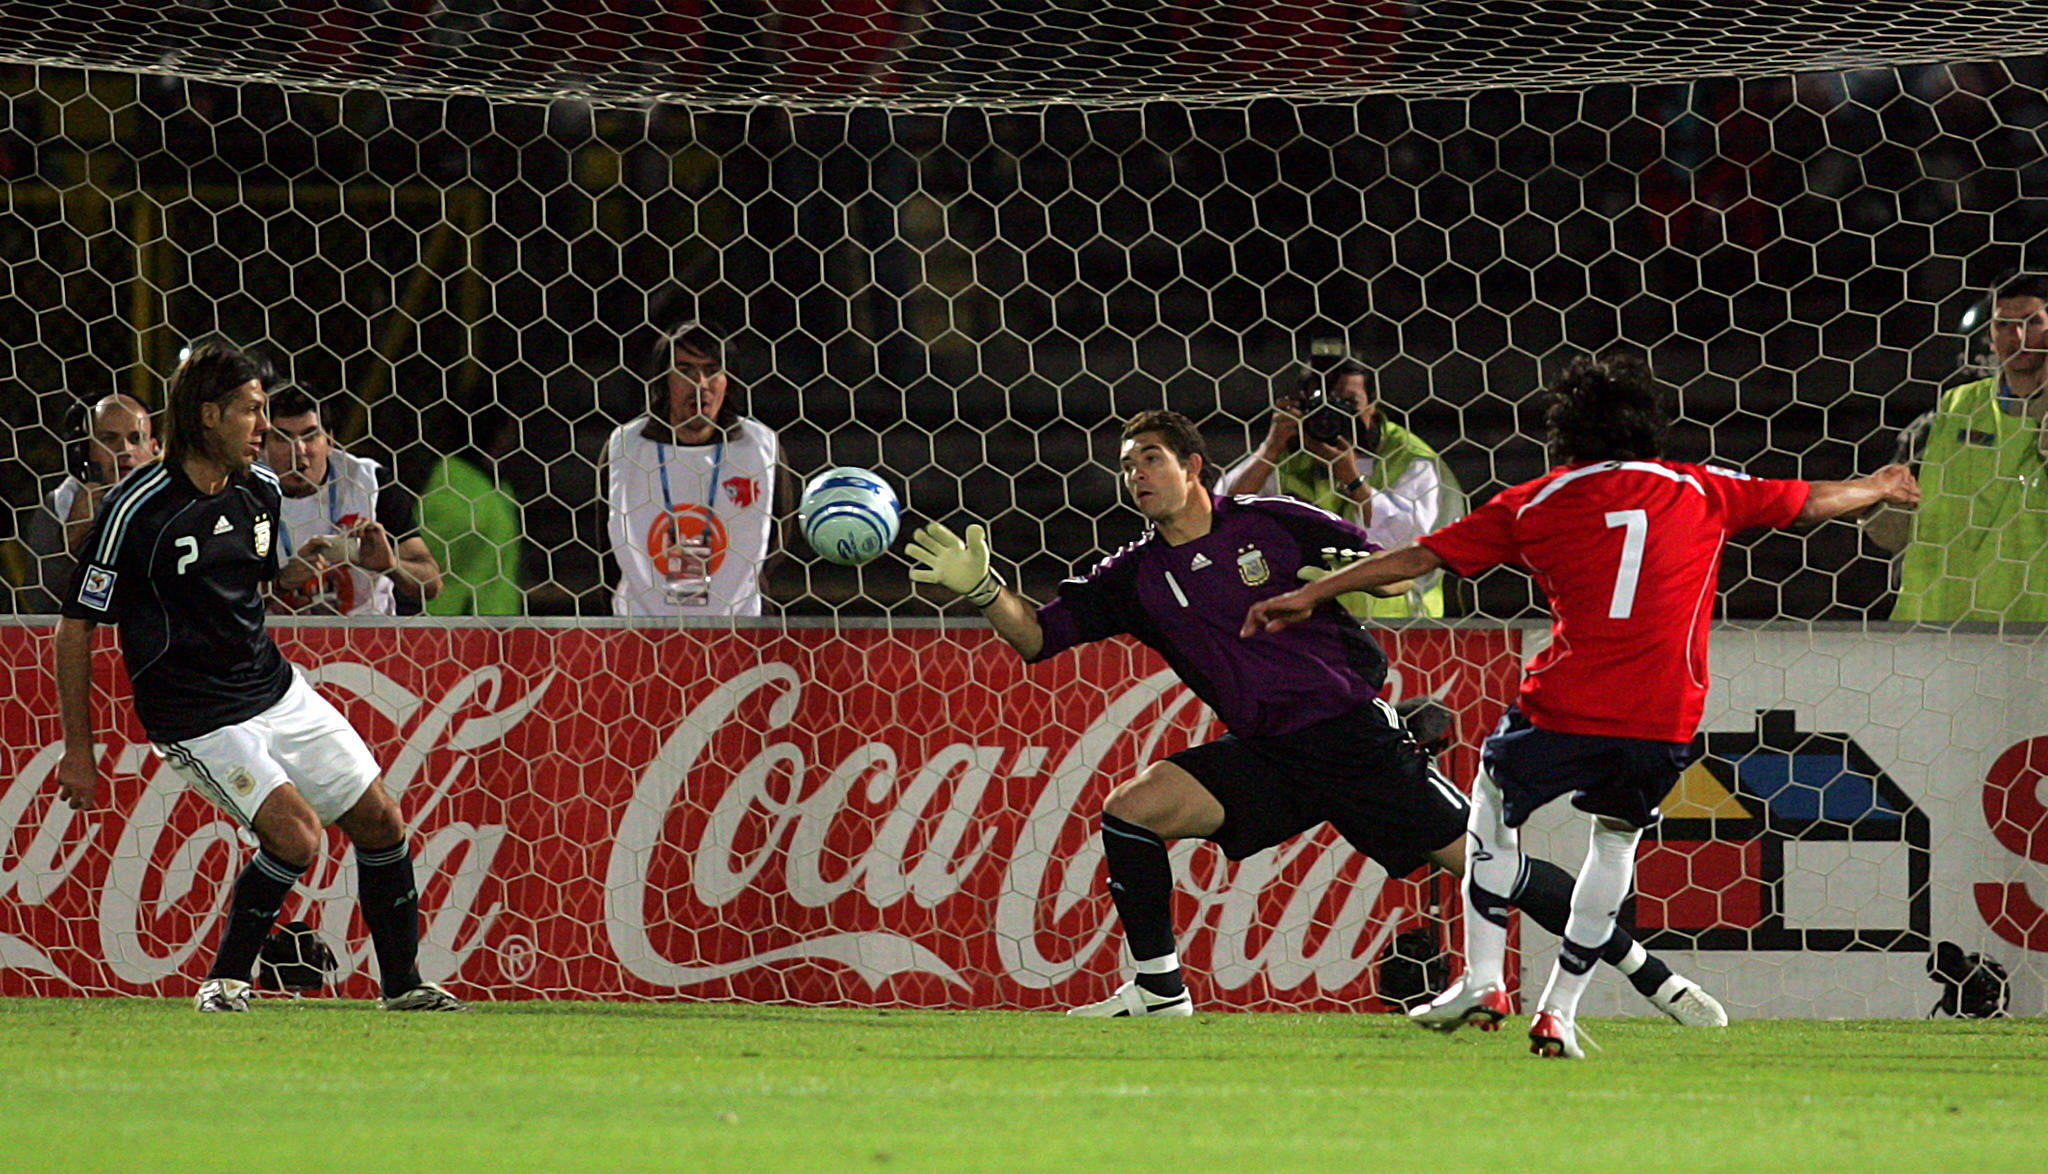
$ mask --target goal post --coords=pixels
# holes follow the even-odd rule
[[[285,641],[408,777],[431,853],[430,930],[443,975],[488,994],[1052,1006],[1092,991],[1121,965],[1086,820],[1119,775],[1211,729],[1153,659],[1123,646],[1026,672],[890,558],[844,569],[793,546],[767,579],[767,620],[616,621],[599,475],[607,436],[646,407],[645,353],[657,313],[680,302],[728,333],[731,374],[799,477],[844,464],[880,472],[919,521],[986,522],[1001,564],[1034,600],[1140,531],[1115,482],[1114,429],[1136,410],[1171,405],[1196,419],[1221,464],[1258,444],[1271,405],[1320,343],[1356,358],[1387,418],[1431,445],[1474,502],[1543,469],[1529,395],[1570,356],[1614,348],[1645,352],[1675,394],[1674,455],[1770,476],[1838,478],[1873,469],[1968,360],[1991,282],[2040,258],[2036,180],[2048,61],[2006,14],[1909,3],[1808,6],[1801,20],[1695,5],[1402,3],[1006,5],[947,0],[709,4],[654,0],[366,5],[342,1],[149,9],[58,4],[1,13],[0,488],[18,523],[0,530],[0,573],[24,617],[50,610],[29,522],[76,461],[71,412],[116,391],[154,406],[182,348],[212,334],[262,348],[324,401],[334,435],[417,491],[473,415],[500,405],[519,425],[494,468],[522,511],[519,620],[291,622]],[[2002,964],[2014,1012],[2042,1011],[2048,920],[2037,763],[2039,634],[1888,626],[1891,560],[1846,524],[1744,539],[1728,551],[1706,751],[1645,851],[1633,919],[1649,941],[1747,1015],[1921,1014],[1940,995],[1924,964],[1942,941]],[[232,873],[234,838],[194,797],[171,795],[132,725],[110,734],[115,817],[92,829],[52,804],[42,619],[0,625],[14,692],[0,703],[0,877],[0,991],[173,993]],[[1181,908],[1212,1006],[1379,1008],[1388,944],[1412,927],[1454,946],[1447,890],[1383,880],[1328,835],[1242,865],[1180,847]],[[1467,781],[1542,612],[1526,579],[1496,572],[1453,592],[1452,619],[1388,623],[1400,692],[1457,698],[1452,773]],[[361,987],[366,956],[338,870],[297,898]],[[1575,868],[1573,828],[1537,826],[1547,856]],[[1593,996],[1620,1013],[1642,1005],[1606,978]]]

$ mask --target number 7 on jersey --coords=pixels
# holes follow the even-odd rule
[[[1630,619],[1638,585],[1647,533],[1647,511],[1639,509],[1606,512],[1604,516],[1605,524],[1610,529],[1620,527],[1624,529],[1623,545],[1612,594],[1608,618]]]

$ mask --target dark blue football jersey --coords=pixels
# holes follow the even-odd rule
[[[265,628],[264,584],[276,576],[283,560],[279,531],[281,492],[274,473],[259,463],[212,496],[200,492],[182,471],[163,461],[133,473],[103,499],[61,608],[64,616],[117,626],[139,717],[150,740],[160,743],[183,741],[255,717],[282,699],[293,672]]]

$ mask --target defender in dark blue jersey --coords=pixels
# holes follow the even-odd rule
[[[100,786],[91,700],[93,632],[101,624],[116,624],[139,717],[151,742],[185,781],[254,834],[260,847],[235,884],[224,940],[195,1001],[200,1011],[246,1011],[251,969],[286,897],[325,844],[324,824],[338,824],[356,847],[363,912],[378,958],[386,1009],[462,1010],[446,990],[422,981],[416,966],[419,923],[413,864],[401,815],[378,780],[379,770],[360,736],[285,660],[264,627],[266,583],[295,588],[327,569],[312,550],[287,562],[280,545],[281,492],[276,475],[256,461],[266,429],[266,365],[230,347],[213,343],[195,348],[168,385],[165,458],[129,477],[102,502],[64,601],[54,651],[65,748],[58,767],[59,792],[74,810],[97,806]]]
[[[1140,413],[1122,429],[1123,482],[1151,526],[1143,537],[1061,586],[1059,599],[1036,609],[995,576],[983,527],[970,525],[964,541],[941,525],[922,527],[908,546],[917,581],[940,584],[968,598],[1026,661],[1038,662],[1079,644],[1127,633],[1156,650],[1229,729],[1227,737],[1171,755],[1116,788],[1105,803],[1101,828],[1110,888],[1136,965],[1137,977],[1105,1000],[1075,1008],[1070,1014],[1102,1017],[1185,1016],[1193,1011],[1175,951],[1167,841],[1208,838],[1239,860],[1328,821],[1356,848],[1399,877],[1430,862],[1462,875],[1467,801],[1431,764],[1380,695],[1388,663],[1378,644],[1350,613],[1333,601],[1285,631],[1255,641],[1240,638],[1241,619],[1254,603],[1289,591],[1321,569],[1324,548],[1373,549],[1362,529],[1332,514],[1292,499],[1212,496],[1204,441],[1190,420],[1174,411]],[[1572,877],[1554,865],[1531,857],[1510,898],[1553,932],[1561,932],[1570,911]],[[1686,1023],[1679,999],[1658,997],[1665,986],[1697,990],[1619,930],[1602,953],[1668,1014]]]

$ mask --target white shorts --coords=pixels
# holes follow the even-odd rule
[[[178,743],[155,744],[155,749],[190,786],[247,828],[273,790],[290,782],[326,826],[333,823],[355,805],[381,773],[365,742],[344,717],[309,685],[294,666],[292,682],[284,696],[268,710],[248,720]]]

